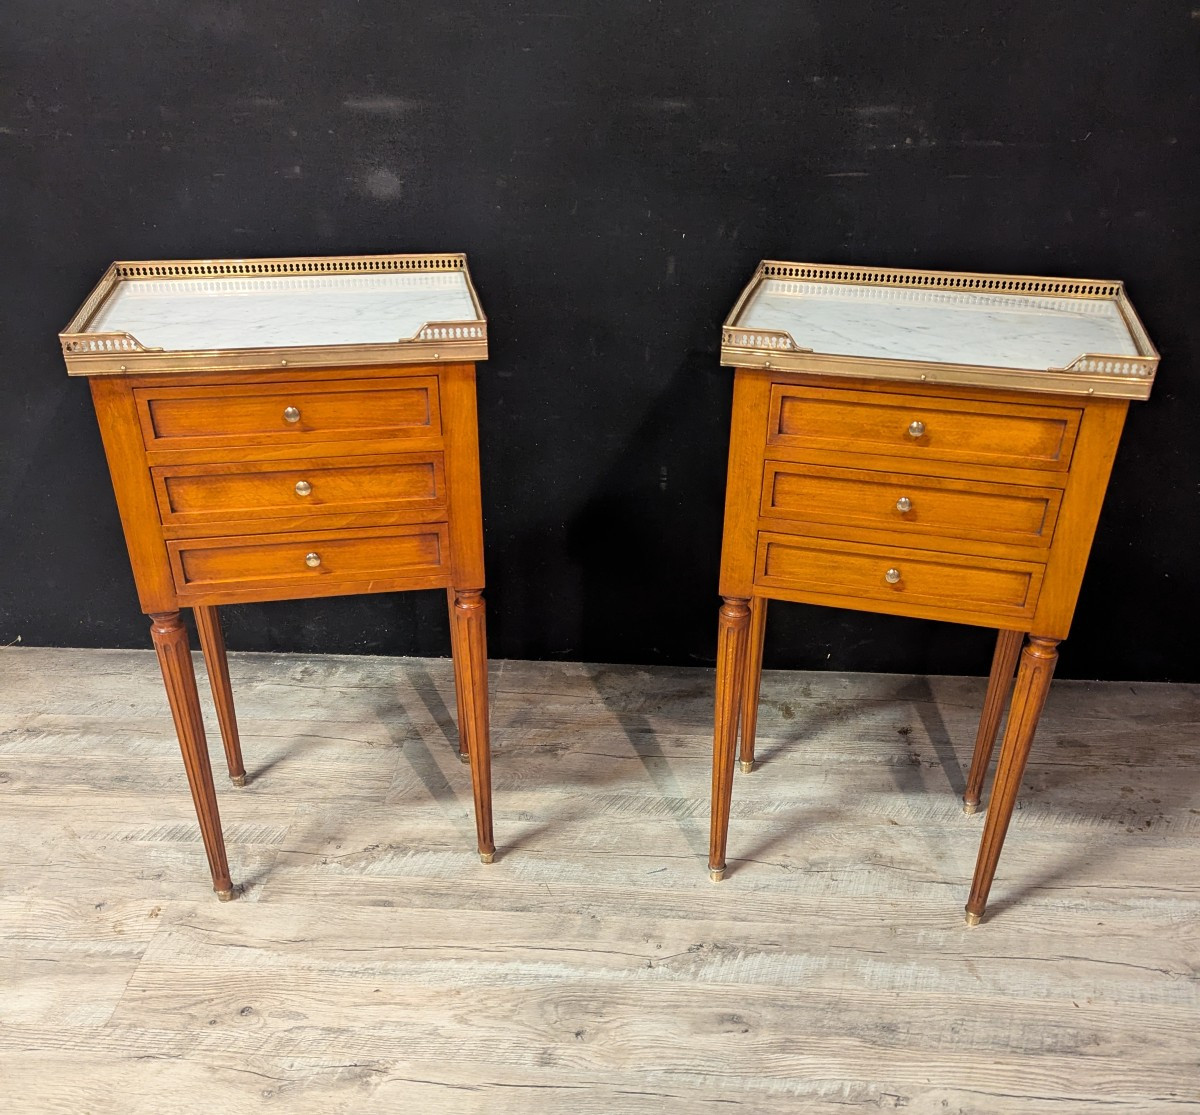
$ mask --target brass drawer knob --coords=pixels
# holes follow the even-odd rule
[[[892,584],[898,583],[901,577],[901,574],[899,570],[895,568],[889,568],[885,573],[884,577],[887,583]]]
[[[911,437],[916,438],[922,437],[925,433],[926,428],[923,422],[919,420],[913,420],[908,427],[908,432]]]
[[[902,513],[908,513],[912,508],[912,503],[911,499],[905,496],[901,496],[896,503],[896,510]],[[299,484],[296,489],[299,490]]]
[[[316,552],[308,552],[305,557],[305,562],[308,567],[313,568],[320,566],[321,562],[321,556]]]
[[[304,480],[300,480],[295,485],[295,493],[299,496],[304,497],[310,495],[312,491],[312,485],[308,482]]]
[[[293,406],[287,406],[283,412],[284,419],[289,423],[298,423],[301,417],[299,409]]]

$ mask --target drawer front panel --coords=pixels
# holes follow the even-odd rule
[[[221,385],[209,387],[145,387],[134,390],[146,448],[150,449],[177,449],[248,445],[294,444],[301,447],[325,441],[430,437],[441,435],[436,377],[399,377],[393,380],[347,380],[264,385]]]
[[[797,448],[1063,472],[1067,471],[1082,412],[1077,408],[1012,404],[775,384],[772,389],[768,444]]]
[[[309,515],[431,510],[445,506],[445,481],[441,452],[417,454],[373,455],[263,464],[165,466],[151,469],[164,526],[179,526]]]
[[[1049,546],[1062,496],[1059,489],[1032,487],[770,461],[764,467],[761,513],[764,518],[802,523],[893,531],[899,536],[921,535],[949,539],[971,539],[1047,550]],[[783,521],[774,529],[788,530]]]
[[[411,577],[416,580],[433,580],[448,571],[447,531],[444,524],[418,526],[272,535],[261,539],[252,536],[168,542],[167,546],[178,591],[184,596],[241,588],[251,589],[280,588],[301,596],[306,585],[315,596],[327,585],[332,589],[339,583]]]
[[[759,534],[755,582],[763,586],[787,589],[802,595],[847,601],[860,608],[862,600],[889,604],[892,612],[914,607],[929,615],[942,611],[948,619],[962,613],[989,614],[1011,618],[1033,616],[1045,567],[1034,563],[804,538],[763,532]]]

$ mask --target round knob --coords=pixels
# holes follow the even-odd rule
[[[287,406],[283,412],[284,419],[289,423],[297,423],[301,417],[299,409],[293,406]]]
[[[315,552],[308,552],[305,557],[305,562],[308,567],[315,568],[321,564],[321,558],[319,554]]]
[[[300,480],[295,485],[295,492],[297,495],[302,497],[307,496],[312,493],[312,485],[308,482],[304,480]]]
[[[885,579],[888,584],[897,584],[902,576],[899,570],[895,568],[889,568],[885,573]]]
[[[908,513],[912,508],[912,500],[905,496],[901,496],[896,503],[896,510],[902,513]],[[299,484],[296,489],[299,491]]]
[[[923,422],[919,420],[913,420],[908,427],[908,432],[911,437],[916,438],[922,437],[925,433],[925,426]]]

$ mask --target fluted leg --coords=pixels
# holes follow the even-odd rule
[[[234,786],[245,786],[246,777],[228,668],[226,648],[217,607],[197,605],[193,608],[200,642],[213,696],[230,778]]]
[[[460,737],[465,737],[472,778],[479,852],[482,863],[492,863],[495,849],[492,827],[490,742],[489,735],[485,607],[481,590],[455,590],[452,621],[456,634],[453,644],[454,667],[460,717]]]
[[[726,851],[741,693],[745,679],[750,622],[750,611],[746,598],[725,597],[719,613],[714,730],[709,869],[710,877],[715,883],[723,878],[726,867]]]
[[[978,924],[983,914],[1035,732],[1050,686],[1057,657],[1057,640],[1032,635],[1021,656],[1009,717],[1002,743],[990,805],[987,814],[970,895],[966,907],[966,919],[969,925]]]
[[[746,662],[746,669],[741,698],[740,729],[740,767],[745,774],[754,770],[756,729],[760,697],[761,677],[768,602],[766,598],[756,597],[750,600],[750,624]]]
[[[467,724],[468,719],[464,703],[464,685],[458,684],[456,675],[456,691],[459,757],[460,761],[465,764],[469,763],[469,754]],[[459,639],[459,627],[455,620],[455,592],[451,587],[447,590],[452,650],[452,660],[457,664],[460,656]]]
[[[963,799],[965,813],[972,814],[978,811],[982,790],[1004,708],[1008,702],[1014,683],[1014,671],[1024,638],[1021,632],[1003,630],[998,633],[988,685]]]
[[[186,631],[177,612],[151,614],[151,634],[162,672],[216,893],[223,900],[231,899],[233,894],[195,678]]]

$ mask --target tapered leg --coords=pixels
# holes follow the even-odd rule
[[[193,607],[200,642],[213,696],[230,778],[234,786],[245,786],[246,777],[227,662],[226,648],[217,607],[197,605]]]
[[[457,633],[453,645],[454,667],[460,714],[460,735],[465,735],[471,771],[480,859],[485,863],[493,862],[495,847],[492,828],[490,740],[489,735],[485,607],[481,590],[455,590],[452,620]]]
[[[233,894],[195,678],[186,631],[177,612],[151,614],[151,634],[162,672],[216,893],[221,900],[230,900]]]
[[[762,665],[768,600],[760,596],[750,600],[750,623],[746,661],[746,669],[741,698],[740,727],[740,765],[743,773],[749,773],[754,769],[756,729],[760,695]]]
[[[990,805],[987,814],[970,895],[966,907],[966,920],[969,925],[978,924],[983,914],[1035,732],[1049,689],[1057,657],[1057,640],[1032,635],[1021,656],[1009,717],[1002,743]]]
[[[469,753],[467,733],[467,716],[464,704],[464,686],[458,683],[456,673],[456,691],[459,756],[460,761],[465,764],[469,762]],[[455,591],[450,587],[447,591],[453,661],[457,664],[460,656],[459,639],[459,627],[455,620]]]
[[[709,872],[714,883],[722,880],[726,867],[726,850],[738,725],[739,705],[745,680],[750,623],[750,611],[746,598],[725,597],[719,613],[714,730]]]
[[[998,633],[988,685],[963,799],[965,813],[974,814],[979,807],[983,785],[990,762],[996,736],[1003,713],[1013,688],[1014,672],[1024,638],[1021,632],[1003,630]]]

